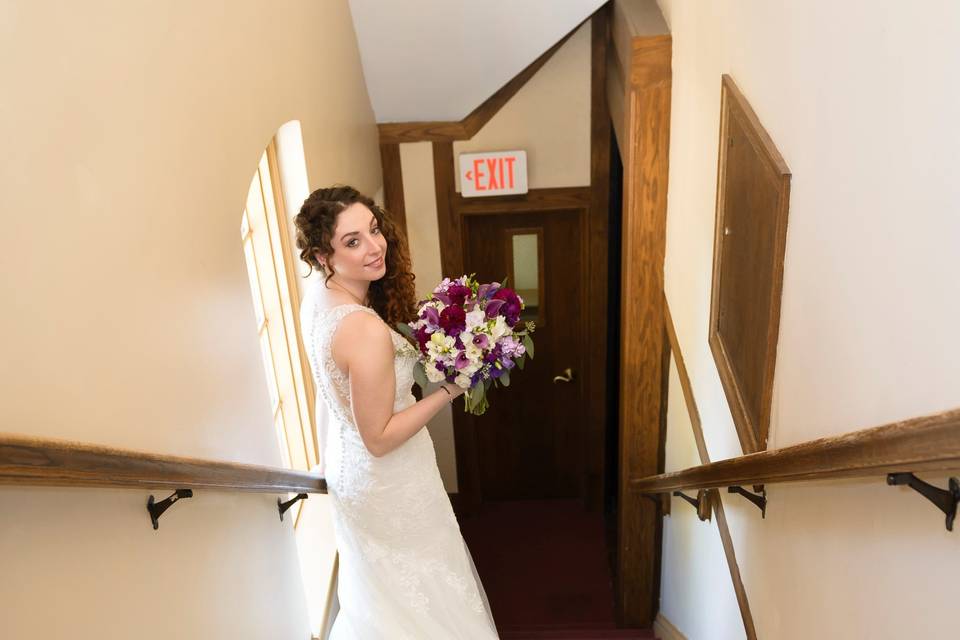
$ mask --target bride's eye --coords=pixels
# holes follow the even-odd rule
[[[374,227],[371,231],[372,233],[379,234],[380,232],[380,228],[378,227]]]

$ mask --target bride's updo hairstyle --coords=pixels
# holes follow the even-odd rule
[[[334,274],[328,273],[315,254],[317,250],[328,259],[333,253],[332,241],[338,215],[352,204],[361,203],[373,213],[387,242],[384,277],[370,283],[368,294],[372,307],[389,326],[393,327],[399,322],[409,322],[416,319],[416,291],[406,239],[403,232],[393,221],[386,211],[377,205],[373,200],[349,186],[337,185],[316,190],[305,200],[299,213],[294,219],[296,230],[296,244],[300,252],[300,258],[310,266],[311,270],[316,269],[326,276],[325,284]]]

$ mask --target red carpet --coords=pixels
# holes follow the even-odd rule
[[[628,639],[653,639],[653,633],[648,630],[617,629],[615,624],[613,585],[607,562],[607,555],[602,515],[586,513],[578,500],[485,502],[479,513],[460,519],[461,528],[486,591],[494,617],[503,640],[542,639],[575,640]]]

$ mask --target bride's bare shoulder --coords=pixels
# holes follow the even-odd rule
[[[357,308],[343,317],[333,336],[332,346],[334,361],[345,370],[358,363],[383,362],[392,362],[394,349],[389,329],[378,315]]]

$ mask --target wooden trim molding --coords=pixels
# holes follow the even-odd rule
[[[662,612],[658,612],[653,624],[654,634],[662,640],[687,640],[686,636],[677,629],[670,620],[665,617]]]
[[[741,613],[741,617],[748,640],[757,640],[757,635],[745,588],[743,583],[735,553],[735,548],[733,543],[720,494],[715,488],[709,491],[718,529],[739,608]]]
[[[437,211],[442,273],[447,274],[451,277],[457,277],[463,273],[464,267],[463,246],[460,219],[456,203],[460,197],[455,191],[453,142],[433,142],[434,177]]]
[[[532,62],[480,105],[460,121],[392,122],[378,124],[380,144],[428,141],[437,142],[452,142],[458,140],[469,140],[522,88],[590,17],[579,23],[561,39]]]
[[[83,487],[172,488],[194,488],[274,493],[296,492],[327,493],[326,480],[318,474],[271,467],[222,462],[204,459],[157,454],[71,441],[39,438],[9,434],[0,434],[0,484]]]
[[[399,144],[380,143],[380,150],[384,195],[384,205],[394,221],[403,232],[404,237],[408,235],[405,207],[400,149]]]
[[[668,302],[664,298],[664,321],[679,377],[684,400],[692,427],[701,463],[705,464],[710,461],[702,430],[702,425],[699,412],[694,397],[688,373],[679,343]]]
[[[487,214],[493,209],[503,213],[556,210],[564,210],[586,208],[590,206],[592,196],[591,187],[557,187],[553,188],[531,189],[524,195],[498,196],[482,198],[465,198],[456,192],[452,193],[451,207],[461,215],[478,215]]]
[[[333,622],[331,618],[334,600],[337,596],[337,589],[339,577],[339,551],[334,555],[334,561],[328,585],[327,594],[321,619],[321,631],[323,640],[327,638],[331,629]],[[316,640],[321,640],[319,637],[315,636]]]
[[[918,471],[939,472],[960,469],[960,409],[947,411],[835,436],[822,438],[788,447],[756,453],[703,465],[680,471],[635,479],[631,483],[634,490],[642,492],[656,492],[698,488],[717,488],[740,485],[768,484],[843,478],[882,477],[889,473]]]
[[[622,625],[650,627],[656,611],[657,508],[652,501],[632,499],[630,479],[651,475],[658,466],[662,390],[663,314],[663,287],[671,99],[671,38],[658,36],[648,46],[638,43],[645,55],[635,57],[631,71],[646,80],[631,85],[628,90],[624,138],[621,142],[624,172],[622,221],[620,383],[619,429],[618,546],[619,572],[616,592],[618,617]],[[646,40],[642,35],[632,40]]]
[[[756,640],[757,636],[747,595],[740,572],[721,497],[716,490],[709,492],[709,501],[716,516],[716,521],[745,631],[748,640]],[[701,420],[671,314],[668,302],[664,296],[664,323],[677,369],[681,387],[699,455],[702,464],[708,464],[710,460],[703,433]],[[669,492],[663,495],[670,496]]]
[[[286,209],[282,184],[275,136],[268,145],[266,151],[276,214],[276,220],[283,261],[286,289],[285,293],[289,304],[283,304],[288,349],[290,353],[290,365],[298,388],[297,399],[301,417],[301,425],[306,425],[302,430],[302,437],[307,458],[311,467],[319,462],[322,455],[316,425],[316,388],[304,344],[300,319],[301,297],[296,283],[299,277],[296,266],[298,262],[290,234],[288,213]],[[303,397],[301,399],[300,387],[302,387]]]

